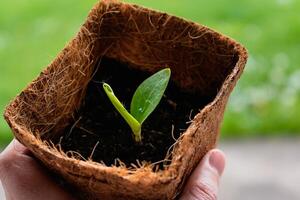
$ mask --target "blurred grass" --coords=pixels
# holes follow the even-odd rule
[[[299,54],[300,44],[300,19],[299,15],[300,1],[294,0],[268,0],[264,1],[254,0],[239,1],[235,0],[230,1],[223,0],[207,1],[185,0],[127,0],[149,7],[165,11],[208,26],[237,40],[248,48],[250,56],[245,72],[234,91],[231,97],[225,116],[222,132],[224,137],[249,137],[258,135],[263,136],[288,134],[292,135],[300,133],[300,125],[298,121],[300,117],[300,70],[299,66],[300,60]],[[51,61],[77,31],[84,20],[89,10],[96,0],[14,0],[0,0],[0,9],[0,108],[2,113],[6,104]],[[4,144],[12,138],[8,127],[1,117],[0,122],[0,143]]]

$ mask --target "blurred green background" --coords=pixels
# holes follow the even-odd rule
[[[300,71],[299,65],[300,61],[300,1],[294,0],[247,0],[243,1],[235,0],[228,1],[224,0],[205,1],[195,0],[127,0],[156,9],[168,12],[205,25],[229,36],[240,42],[248,48],[250,55],[248,63],[244,73],[230,99],[222,128],[222,134],[223,138],[236,137],[241,138],[258,136],[289,135],[300,135]],[[92,5],[96,3],[97,0],[0,0],[0,109],[2,114],[6,104],[30,82],[56,55],[79,29]],[[2,116],[0,122],[0,144],[4,145],[11,139],[12,135]]]

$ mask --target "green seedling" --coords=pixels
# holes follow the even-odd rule
[[[121,102],[118,99],[115,95],[111,87],[107,83],[103,83],[103,88],[108,97],[113,105],[116,109],[129,125],[133,133],[134,138],[136,142],[140,143],[142,139],[141,134],[141,130],[143,122],[147,119],[148,116],[152,113],[159,103],[167,87],[170,77],[172,71],[168,68],[161,70],[151,76],[145,80],[139,85],[134,94],[131,101],[130,108],[130,112],[128,112]]]

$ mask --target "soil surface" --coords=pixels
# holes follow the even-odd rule
[[[160,103],[153,113],[144,121],[142,128],[142,144],[137,144],[133,139],[131,129],[113,106],[106,95],[102,87],[103,82],[110,84],[115,94],[125,106],[128,110],[134,92],[141,82],[151,75],[151,74],[129,68],[125,65],[109,59],[102,59],[100,66],[88,86],[87,91],[80,110],[77,113],[73,123],[68,126],[63,132],[64,134],[60,139],[59,143],[64,151],[74,151],[78,153],[85,159],[90,158],[95,161],[100,162],[104,162],[107,166],[114,164],[118,165],[116,159],[121,160],[128,167],[134,164],[138,164],[137,160],[154,163],[165,159],[168,150],[178,137],[188,128],[189,122],[202,107],[208,103],[210,99],[186,93],[176,86],[174,82],[170,81],[166,91]],[[158,165],[162,168],[167,161]]]

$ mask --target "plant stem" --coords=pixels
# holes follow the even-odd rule
[[[140,143],[142,139],[141,136],[141,124],[129,113],[118,99],[115,95],[112,89],[108,84],[104,83],[103,84],[103,88],[108,97],[113,105],[118,111],[128,124],[130,127],[134,135],[134,138],[136,142]]]

